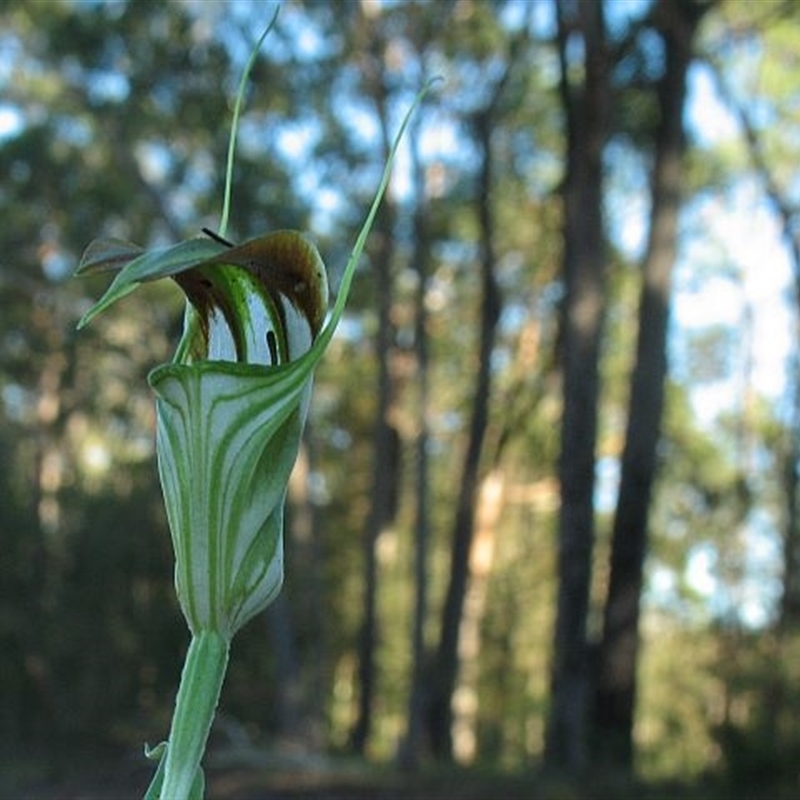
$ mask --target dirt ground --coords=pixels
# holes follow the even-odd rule
[[[758,787],[751,789],[713,784],[647,784],[596,778],[580,781],[557,780],[534,774],[517,776],[468,770],[446,769],[414,775],[403,774],[389,766],[382,767],[353,761],[321,761],[308,765],[218,765],[207,770],[206,800],[789,800],[799,798],[798,787]],[[131,758],[95,769],[87,765],[56,777],[20,780],[9,783],[0,773],[0,800],[138,800],[142,798],[152,776],[152,767],[141,757]]]
[[[242,768],[210,771],[207,776],[206,800],[521,800],[535,800],[537,795],[531,793],[529,784],[521,780],[469,776],[463,775],[412,777],[389,772],[381,774],[372,769],[332,771],[292,772],[270,772]],[[61,781],[38,782],[19,788],[13,794],[13,800],[139,800],[146,789],[153,771],[146,767],[142,769],[117,770],[112,773],[98,773],[72,777]],[[3,795],[2,800],[12,800],[12,796]],[[574,800],[567,795],[562,800]]]

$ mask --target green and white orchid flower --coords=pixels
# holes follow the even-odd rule
[[[102,299],[81,319],[81,326],[141,282],[169,276],[177,282],[187,297],[183,334],[174,361],[155,368],[148,378],[156,396],[158,466],[175,556],[175,579],[178,598],[192,636],[163,767],[153,797],[186,797],[201,778],[198,768],[224,677],[230,640],[239,628],[271,602],[280,590],[283,577],[283,515],[286,487],[297,454],[310,399],[312,375],[344,306],[340,302],[321,338],[328,300],[326,271],[317,250],[299,233],[282,230],[233,248],[213,239],[188,241],[162,251],[144,252],[123,242],[97,242],[90,245],[77,271],[81,274],[126,263]]]
[[[175,556],[175,580],[178,599],[192,636],[184,667],[168,742],[147,752],[161,763],[146,798],[203,797],[203,777],[200,764],[225,674],[230,642],[236,632],[275,598],[283,581],[283,521],[286,486],[297,454],[310,400],[313,372],[332,337],[344,308],[355,270],[387,186],[394,155],[409,118],[429,87],[421,92],[403,122],[391,150],[376,195],[346,265],[335,305],[329,312],[326,268],[316,248],[298,231],[278,231],[232,247],[225,239],[235,138],[243,89],[263,35],[244,71],[235,106],[220,235],[194,238],[165,249],[148,251],[118,239],[92,242],[83,256],[76,274],[113,270],[118,272],[105,294],[81,319],[79,328],[144,282],[172,278],[186,294],[184,330],[173,361],[153,369],[148,378],[156,397],[158,467]]]
[[[82,320],[83,325],[134,283],[170,275],[184,291],[188,301],[183,334],[174,362],[157,367],[148,378],[156,396],[158,466],[176,559],[176,588],[182,611],[193,634],[212,629],[228,639],[276,596],[282,581],[282,525],[286,485],[296,457],[310,397],[312,372],[324,349],[313,347],[322,329],[329,299],[325,267],[316,249],[299,233],[281,230],[234,248],[214,240],[185,242],[167,250],[137,255],[123,268],[105,296]],[[122,242],[92,243],[79,268],[79,273],[102,268],[138,251]],[[206,250],[217,250],[214,255],[197,260]]]

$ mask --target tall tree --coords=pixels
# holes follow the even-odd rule
[[[493,373],[491,361],[502,302],[496,274],[496,227],[493,194],[496,178],[496,166],[493,148],[493,134],[502,115],[503,94],[528,42],[530,20],[526,16],[526,22],[508,41],[503,68],[491,86],[482,105],[470,115],[471,127],[479,158],[475,197],[475,208],[478,224],[478,239],[481,288],[477,366],[466,450],[458,484],[456,506],[451,538],[450,565],[436,651],[433,657],[428,702],[428,728],[432,750],[437,759],[452,759],[453,697],[457,683],[463,615],[470,577],[470,559],[475,535],[477,507],[481,483],[481,463],[489,417]]]
[[[377,585],[378,577],[377,545],[379,536],[395,516],[400,437],[389,419],[393,393],[390,356],[393,341],[393,329],[391,314],[393,293],[392,283],[395,242],[393,229],[395,213],[392,199],[386,198],[379,213],[373,236],[379,242],[373,260],[378,324],[375,346],[377,364],[376,405],[372,438],[374,467],[370,506],[364,530],[364,585],[363,616],[358,645],[358,676],[359,690],[358,713],[350,738],[351,747],[358,753],[363,753],[371,732],[376,681],[376,651],[378,635]],[[388,115],[388,92],[384,65],[386,42],[372,19],[362,11],[359,21],[360,33],[368,44],[361,53],[365,88],[374,105],[380,127],[383,156],[388,156],[391,138]]]
[[[410,130],[409,142],[414,182],[413,245],[411,265],[417,276],[415,305],[414,347],[416,361],[417,403],[417,425],[414,457],[416,489],[416,503],[414,525],[414,565],[413,569],[414,603],[411,640],[412,650],[411,688],[409,693],[406,734],[399,756],[400,764],[411,771],[417,768],[423,748],[426,684],[426,658],[425,627],[428,608],[428,557],[430,534],[430,467],[429,460],[430,438],[429,411],[430,395],[428,317],[426,302],[429,284],[430,227],[428,223],[429,208],[425,175],[419,152],[419,123]]]
[[[491,356],[500,309],[500,296],[494,272],[495,264],[492,215],[490,204],[492,165],[489,134],[493,112],[492,107],[475,116],[476,138],[482,149],[482,161],[478,207],[481,230],[481,254],[480,258],[482,291],[478,356],[478,364],[467,448],[460,477],[455,517],[453,525],[449,579],[441,620],[440,635],[434,662],[429,704],[429,729],[433,751],[437,757],[447,759],[452,756],[452,699],[457,677],[459,632],[469,575],[469,556],[474,530],[475,507],[479,485],[479,468],[488,419],[488,412],[491,389]]]
[[[599,360],[604,318],[606,260],[603,215],[603,156],[609,128],[609,65],[603,3],[598,0],[557,0],[557,43],[561,70],[560,89],[566,128],[566,172],[563,183],[563,273],[564,293],[561,316],[563,403],[559,473],[561,500],[558,527],[558,589],[551,682],[551,705],[546,732],[545,761],[550,768],[574,771],[585,768],[588,754],[588,660],[587,621],[594,536],[594,486],[599,390]]]
[[[636,357],[632,375],[627,427],[621,467],[621,477],[612,536],[608,593],[604,611],[604,624],[599,654],[596,708],[597,755],[601,759],[630,770],[632,763],[637,661],[640,641],[639,622],[644,563],[648,538],[648,517],[657,461],[667,368],[667,337],[671,292],[671,277],[676,257],[683,168],[684,135],[683,124],[687,72],[691,62],[695,32],[709,3],[695,0],[658,0],[652,11],[653,25],[664,43],[664,69],[657,88],[659,113],[651,187],[651,206],[648,242],[642,265]]]

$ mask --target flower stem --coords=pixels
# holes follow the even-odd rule
[[[159,796],[171,800],[183,800],[193,795],[192,789],[199,777],[200,764],[215,713],[228,662],[229,641],[217,631],[203,630],[193,635],[186,657],[179,687],[165,759],[164,781]]]
[[[277,7],[271,20],[251,51],[248,61],[242,74],[236,96],[228,150],[222,211],[218,234],[223,238],[226,234],[229,217],[233,166],[239,123],[239,116],[247,81],[264,39],[276,23],[279,7]]]

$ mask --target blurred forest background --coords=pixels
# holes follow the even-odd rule
[[[350,753],[412,769],[440,761],[515,772],[543,766],[573,774],[602,770],[641,777],[797,787],[800,758],[800,338],[800,5],[790,0],[481,0],[287,2],[255,65],[241,130],[229,237],[239,241],[283,226],[308,231],[324,255],[335,287],[402,115],[427,77],[444,77],[413,120],[343,323],[317,377],[309,425],[290,489],[285,590],[273,607],[236,637],[218,729],[257,748],[290,747],[309,754]],[[104,288],[104,278],[70,278],[90,239],[114,235],[148,246],[172,243],[218,225],[232,98],[248,52],[276,7],[270,2],[4,0],[0,13],[0,775],[39,778],[74,756],[134,751],[165,736],[188,636],[173,595],[171,550],[154,463],[153,404],[144,376],[171,355],[181,325],[181,293],[166,284],[140,291],[78,335],[75,322]]]

